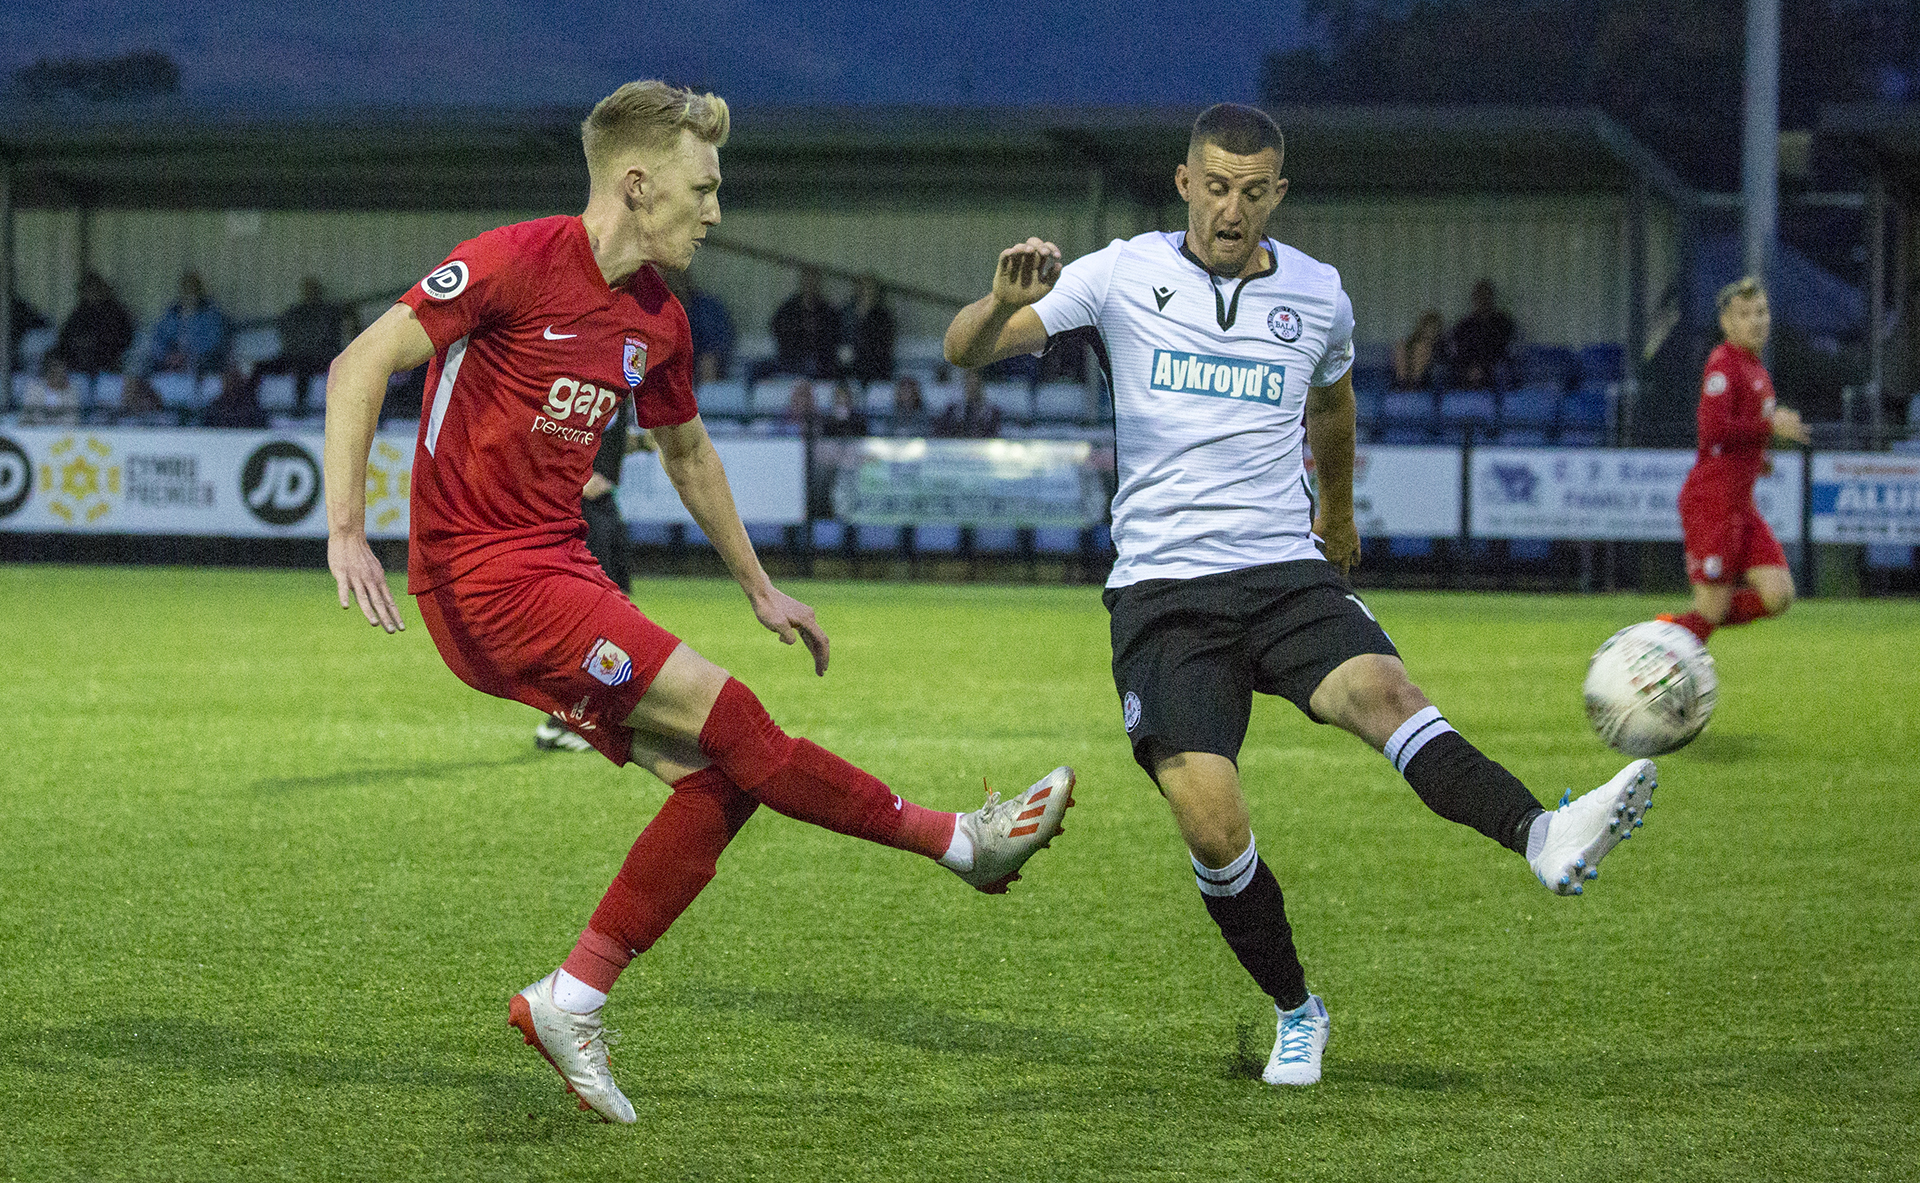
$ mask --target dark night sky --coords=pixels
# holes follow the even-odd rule
[[[1223,99],[1252,101],[1264,53],[1301,42],[1300,0],[1202,0],[1182,5],[1108,5],[1058,0],[793,4],[770,0],[676,0],[653,4],[544,0],[459,6],[349,0],[239,4],[208,0],[7,5],[0,12],[0,67],[9,73],[42,57],[109,56],[145,49],[165,50],[182,68],[182,95],[196,103],[398,103],[530,105],[595,99],[631,77],[658,77],[706,85],[739,103],[1128,104],[1201,105]]]

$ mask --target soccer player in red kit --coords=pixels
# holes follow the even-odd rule
[[[623,400],[631,402],[681,500],[727,564],[758,620],[786,643],[804,642],[820,675],[828,669],[829,641],[809,607],[773,587],[751,546],[693,396],[688,318],[653,267],[684,269],[718,213],[719,151],[730,129],[725,101],[652,81],[624,85],[596,106],[581,128],[591,183],[586,212],[501,227],[464,243],[344,350],[330,368],[325,449],[330,563],[343,609],[356,600],[368,622],[394,634],[404,625],[365,532],[365,467],[388,377],[432,359],[412,473],[408,590],[451,671],[474,688],[561,715],[615,764],[638,763],[674,789],[637,841],[565,963],[512,998],[508,1018],[549,1060],[586,1107],[613,1121],[634,1122],[636,1113],[611,1076],[599,1009],[630,958],[650,947],[714,875],[719,854],[761,803],[800,820],[934,858],[981,891],[1002,892],[1028,858],[1059,832],[1074,783],[1062,766],[1021,794],[965,815],[932,811],[901,799],[877,779],[811,742],[786,735],[746,687],[642,614],[603,573],[586,548],[580,506],[600,432]]]
[[[1784,613],[1795,598],[1792,580],[1783,550],[1753,502],[1754,482],[1768,469],[1767,446],[1773,435],[1806,445],[1811,437],[1796,410],[1776,405],[1772,382],[1758,355],[1769,337],[1771,324],[1767,293],[1756,278],[1746,277],[1724,287],[1718,295],[1719,321],[1726,340],[1711,353],[1705,368],[1698,412],[1698,455],[1678,497],[1687,570],[1693,591],[1693,609],[1685,614],[1661,614],[1658,618],[1685,626],[1704,643],[1715,629]]]

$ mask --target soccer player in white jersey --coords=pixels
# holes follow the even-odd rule
[[[1389,639],[1344,579],[1361,550],[1351,510],[1356,407],[1351,382],[1353,312],[1336,270],[1263,234],[1286,189],[1281,131],[1257,108],[1220,103],[1199,116],[1174,181],[1190,212],[1186,232],[1139,234],[1063,266],[1057,246],[1034,238],[1000,253],[990,294],[961,310],[945,335],[947,360],[970,367],[1041,349],[1066,332],[1098,333],[1114,398],[1118,482],[1111,513],[1118,557],[1103,597],[1111,613],[1114,678],[1134,756],[1165,797],[1186,843],[1204,903],[1232,949],[1278,1010],[1277,1040],[1263,1075],[1273,1085],[1317,1082],[1330,1026],[1323,1000],[1309,992],[1276,879],[1258,854],[1236,762],[1255,691],[1285,696],[1315,721],[1340,726],[1384,753],[1429,808],[1522,854],[1543,884],[1560,895],[1580,894],[1602,857],[1638,826],[1656,780],[1652,761],[1634,761],[1606,784],[1548,812],[1517,779],[1462,738],[1412,682]],[[1303,445],[1316,460],[1317,491],[1307,483]]]

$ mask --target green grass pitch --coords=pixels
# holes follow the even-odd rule
[[[1583,899],[1552,898],[1512,855],[1428,813],[1379,756],[1264,699],[1242,758],[1261,845],[1284,886],[1311,978],[1334,1016],[1323,1084],[1279,1092],[1257,1082],[1273,1015],[1210,926],[1171,822],[1124,745],[1097,589],[793,582],[835,638],[828,677],[758,628],[730,584],[643,580],[642,608],[751,684],[788,729],[836,749],[923,804],[960,809],[1070,761],[1081,778],[1068,833],[1005,898],[981,897],[932,864],[760,813],[722,859],[720,876],[613,995],[614,1069],[642,1116],[631,1129],[592,1122],[504,1023],[508,995],[559,962],[665,788],[593,756],[535,753],[532,710],[460,686],[418,624],[391,638],[338,609],[324,572],[0,566],[0,1180],[909,1180],[1910,1179],[1920,1176],[1920,724],[1920,603],[1824,601],[1714,640],[1723,688],[1716,719],[1694,746],[1664,759],[1652,818]],[[1369,598],[1422,686],[1467,735],[1547,798],[1600,783],[1623,763],[1588,733],[1577,694],[1587,655],[1610,632],[1675,600],[1380,592]]]

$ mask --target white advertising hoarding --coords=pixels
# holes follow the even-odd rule
[[[1451,446],[1361,446],[1356,449],[1353,493],[1356,528],[1363,537],[1449,537],[1459,534],[1461,510],[1461,450]]]
[[[0,531],[22,533],[140,534],[324,538],[326,526],[319,432],[158,428],[0,428]],[[789,524],[804,521],[804,445],[797,439],[757,440],[715,440],[744,521]],[[408,536],[411,469],[417,435],[412,428],[378,433],[370,450],[367,478],[367,531],[373,539],[400,539]],[[651,453],[636,453],[625,460],[619,496],[623,515],[629,521],[664,522],[691,521]]]
[[[1677,502],[1679,491],[1696,457],[1694,451],[1675,449],[1594,449],[1535,447],[1484,447],[1472,452],[1470,529],[1477,538],[1648,541],[1679,541],[1681,533]],[[1781,543],[1799,542],[1801,535],[1801,458],[1796,452],[1779,454],[1772,473],[1756,482],[1755,503]]]
[[[1920,453],[1816,453],[1813,459],[1811,500],[1813,539],[1820,542],[1920,544]]]

